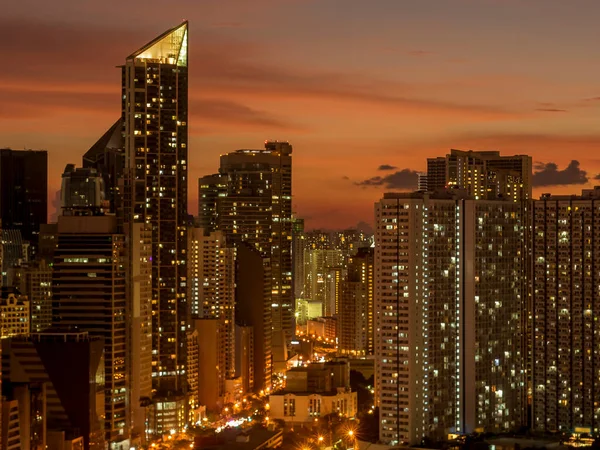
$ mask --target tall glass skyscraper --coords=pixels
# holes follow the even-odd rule
[[[122,69],[122,113],[125,137],[125,166],[124,223],[146,223],[152,231],[152,250],[153,384],[159,396],[181,394],[185,387],[187,300],[187,257],[186,253],[187,239],[186,225],[187,215],[188,74],[187,59],[188,23],[184,22],[159,36],[130,55]]]

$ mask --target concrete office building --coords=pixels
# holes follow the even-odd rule
[[[509,200],[474,201],[464,193],[454,191],[433,195],[425,193],[403,194],[386,194],[376,205],[375,289],[376,357],[376,402],[380,408],[380,440],[395,445],[399,443],[417,444],[424,438],[443,439],[451,432],[466,433],[482,430],[493,432],[509,431],[524,425],[524,399],[525,389],[522,315],[524,310],[523,287],[523,222],[521,206]]]
[[[584,190],[581,195],[545,195],[533,202],[533,261],[534,269],[533,304],[533,335],[532,348],[533,358],[532,403],[533,429],[540,432],[572,432],[576,430],[596,435],[600,432],[600,325],[598,321],[598,309],[600,305],[600,186],[590,190]]]
[[[125,236],[117,231],[116,216],[58,216],[58,244],[54,254],[53,275],[53,324],[62,327],[73,327],[103,338],[105,347],[104,357],[106,380],[106,424],[106,442],[117,443],[129,440],[130,422],[129,398],[130,394],[130,379],[128,363],[128,318],[126,277],[127,260],[125,246]]]

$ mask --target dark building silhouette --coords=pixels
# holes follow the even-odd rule
[[[123,118],[119,118],[104,134],[84,155],[82,159],[83,167],[95,169],[103,179],[104,183],[105,200],[108,201],[110,212],[115,213],[121,205],[119,193],[120,188],[119,183],[124,174],[125,162],[124,123]]]
[[[47,222],[47,152],[43,150],[22,150],[0,149],[0,203],[0,217],[3,229],[16,229],[20,231],[23,239],[30,242],[34,248],[37,244],[40,226]]]
[[[117,232],[116,216],[60,216],[58,224],[57,245],[54,256],[52,280],[53,323],[62,327],[74,327],[104,339],[105,345],[106,402],[106,440],[112,444],[128,439],[130,410],[127,399],[129,386],[127,349],[127,309],[125,236]]]
[[[72,164],[68,164],[65,169],[62,175],[61,192],[61,206],[62,214],[67,215],[78,215],[83,214],[88,215],[101,213],[105,202],[105,193],[104,180],[98,171],[94,168],[77,168]]]
[[[270,388],[272,373],[272,335],[271,330],[272,326],[271,305],[271,283],[270,260],[262,257],[259,251],[248,244],[242,244],[237,247],[236,270],[236,300],[235,311],[236,323],[240,326],[252,327],[253,332],[252,343],[253,367],[254,389],[255,393]]]
[[[2,340],[2,377],[3,389],[10,389],[11,385],[22,383],[44,383],[46,392],[47,430],[65,431],[68,439],[83,437],[85,450],[100,450],[105,448],[102,418],[104,414],[104,370],[103,353],[104,343],[101,338],[93,338],[84,332],[54,330],[41,333],[35,333],[28,337],[13,337]]]

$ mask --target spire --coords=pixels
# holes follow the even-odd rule
[[[188,21],[185,21],[181,24],[168,30],[126,58],[129,60],[149,60],[163,62],[169,64],[176,64],[179,66],[187,66]]]

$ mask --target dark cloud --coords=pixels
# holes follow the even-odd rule
[[[382,171],[386,171],[398,169],[396,168],[398,167],[387,164],[383,164],[379,166],[377,170]]]
[[[533,186],[573,185],[586,184],[589,180],[587,172],[581,169],[579,161],[573,159],[566,168],[559,171],[557,163],[536,163],[533,175]]]
[[[594,180],[600,180],[600,174],[597,174],[594,178]]]
[[[382,186],[389,189],[409,189],[416,190],[417,188],[418,172],[410,169],[404,169],[383,177],[377,176],[355,183],[358,186]]]
[[[560,112],[568,112],[568,111],[564,109],[552,108],[539,108],[535,110],[537,111],[544,112],[551,112],[555,113]]]
[[[586,101],[600,101],[600,97],[591,97],[593,98],[588,98],[584,100]]]

